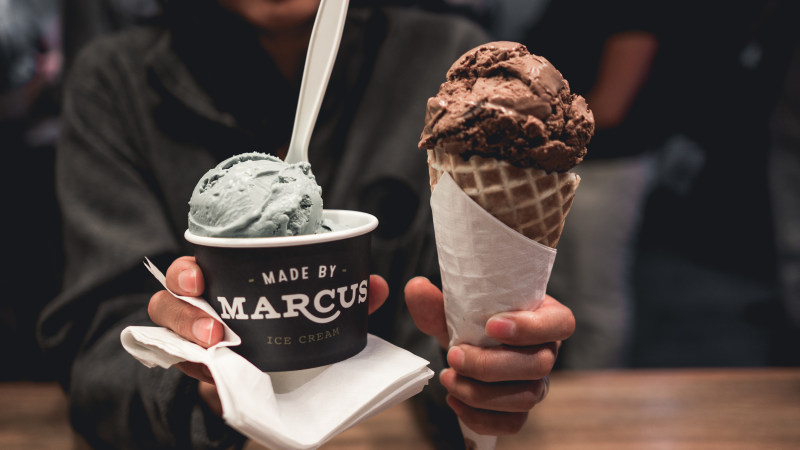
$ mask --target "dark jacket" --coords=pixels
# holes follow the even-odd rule
[[[202,174],[227,156],[250,151],[274,152],[289,141],[298,88],[280,77],[271,60],[257,47],[249,29],[232,17],[221,17],[213,24],[195,18],[176,28],[142,27],[97,40],[83,51],[71,69],[64,96],[62,135],[57,157],[57,185],[64,223],[66,262],[63,291],[44,310],[39,325],[39,340],[57,368],[68,395],[73,426],[95,447],[218,448],[244,441],[208,411],[198,397],[196,382],[174,369],[145,368],[122,349],[118,335],[128,325],[152,325],[145,310],[151,295],[160,289],[141,264],[147,256],[164,270],[176,257],[193,253],[184,238],[190,193]],[[351,11],[328,90],[310,146],[310,160],[321,187],[326,208],[363,210],[376,215],[381,222],[373,238],[373,272],[385,276],[393,292],[388,301],[370,320],[370,331],[431,360],[434,371],[442,365],[439,347],[411,325],[402,300],[403,283],[416,274],[438,277],[430,214],[426,155],[416,146],[423,123],[426,100],[436,92],[450,64],[465,51],[486,40],[481,30],[465,21],[398,9]],[[442,407],[442,395],[423,400]]]

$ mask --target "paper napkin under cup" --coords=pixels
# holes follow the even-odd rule
[[[215,381],[222,405],[224,422],[261,445],[284,449],[314,449],[355,424],[419,393],[433,375],[426,360],[370,334],[366,348],[351,358],[326,366],[295,371],[264,373],[228,347],[241,344],[240,338],[228,328],[209,304],[202,298],[172,295],[199,308],[223,324],[225,331],[223,341],[207,350],[162,327],[131,326],[123,330],[121,337],[123,347],[145,366],[167,368],[183,360],[207,365]],[[148,259],[144,264],[166,289],[165,277]]]
[[[444,172],[433,190],[431,200],[434,228],[443,288],[446,320],[452,346],[464,343],[482,347],[500,345],[485,334],[485,325],[490,317],[501,312],[537,309],[543,300],[556,254],[556,250],[532,240],[512,229],[486,211],[466,194],[448,174]],[[461,424],[469,448],[488,450],[495,448],[496,437],[479,435]]]

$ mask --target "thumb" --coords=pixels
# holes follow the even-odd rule
[[[423,333],[435,337],[443,348],[447,348],[449,340],[444,312],[443,295],[441,291],[427,279],[423,277],[415,277],[406,284],[404,292],[406,304],[412,318],[417,326]]]

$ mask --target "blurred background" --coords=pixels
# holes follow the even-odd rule
[[[597,133],[579,170],[583,181],[566,226],[550,285],[551,294],[572,308],[577,318],[577,333],[564,345],[558,368],[795,366],[800,364],[800,72],[798,4],[788,1],[746,1],[724,6],[701,1],[638,5],[635,1],[512,0],[371,1],[461,15],[479,23],[496,39],[524,42],[532,52],[546,57],[568,78],[573,92],[586,97],[597,119]],[[5,268],[0,275],[0,338],[6,343],[8,362],[0,368],[1,380],[48,380],[52,377],[35,344],[35,322],[38,312],[60,289],[61,245],[52,167],[58,138],[59,86],[76,52],[93,37],[147,20],[159,11],[157,0],[0,0],[0,145],[4,158],[2,185],[7,210],[3,226]]]

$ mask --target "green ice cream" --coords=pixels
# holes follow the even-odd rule
[[[323,204],[320,189],[308,163],[288,164],[276,157],[261,153],[246,153],[229,158],[207,172],[196,185],[189,202],[190,208],[188,219],[189,231],[195,235],[214,237],[267,237],[300,235],[328,231],[322,227]]]

